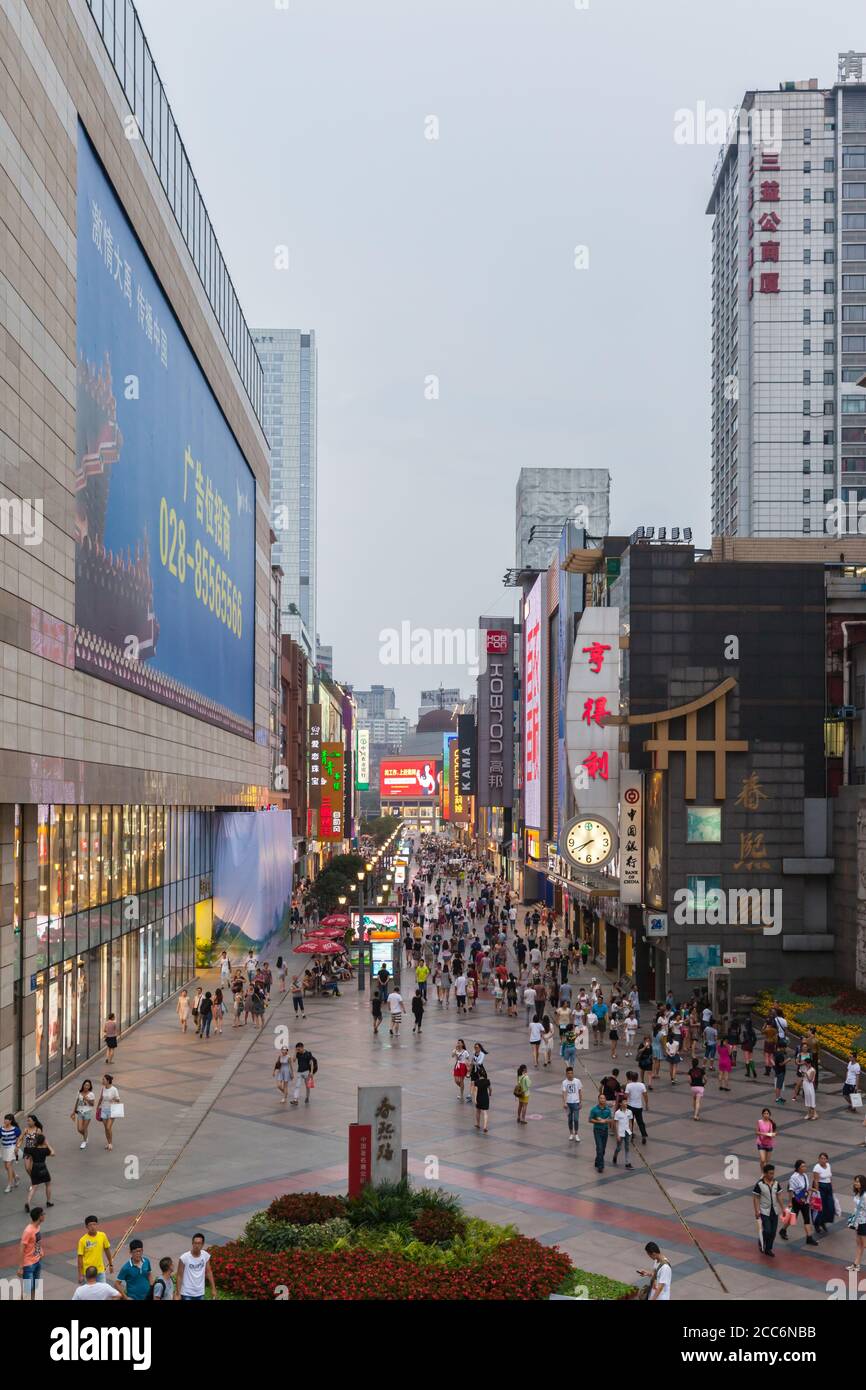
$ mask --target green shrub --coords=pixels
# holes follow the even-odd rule
[[[402,1225],[410,1225],[423,1210],[447,1211],[457,1217],[462,1216],[462,1209],[458,1198],[439,1189],[413,1189],[406,1179],[399,1182],[388,1182],[365,1187],[359,1197],[348,1201],[346,1214],[353,1227],[360,1228]]]
[[[636,1287],[608,1277],[573,1267],[561,1286],[557,1289],[557,1293],[573,1297],[585,1295],[589,1301],[616,1301],[632,1298],[636,1292]]]
[[[339,1239],[333,1248],[343,1250],[360,1249],[371,1253],[400,1255],[419,1265],[457,1268],[481,1264],[501,1245],[515,1238],[519,1234],[513,1225],[501,1226],[472,1218],[465,1220],[465,1233],[456,1235],[449,1248],[428,1244],[416,1238],[411,1228],[403,1224],[395,1228],[369,1227],[356,1228],[348,1235]]]
[[[315,1225],[346,1216],[347,1200],[340,1196],[325,1195],[317,1193],[288,1193],[274,1200],[267,1210],[267,1215],[272,1221],[298,1225]]]
[[[339,1217],[316,1224],[302,1225],[273,1220],[263,1211],[253,1216],[246,1225],[242,1238],[245,1243],[256,1249],[275,1252],[301,1248],[326,1250],[334,1248],[337,1241],[352,1230],[347,1220]]]

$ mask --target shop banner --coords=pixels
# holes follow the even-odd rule
[[[514,626],[512,618],[482,616],[479,620],[484,667],[478,678],[477,746],[478,758],[478,803],[483,807],[511,808],[513,801],[514,765],[513,758]]]
[[[345,837],[344,804],[344,763],[345,751],[342,742],[322,742],[321,753],[321,762],[319,824],[319,839],[326,842],[342,841]]]
[[[643,899],[643,776],[640,771],[623,770],[620,775],[620,843],[619,852],[620,902],[639,905]]]
[[[540,575],[524,601],[523,680],[522,684],[524,815],[525,825],[540,831],[542,799],[542,752],[544,732],[542,726],[544,703],[542,696],[543,676],[545,665],[542,638],[542,584],[546,582],[546,575]]]
[[[459,789],[462,796],[470,797],[476,795],[476,722],[474,716],[470,714],[458,715],[457,727],[459,771]]]
[[[370,734],[368,728],[358,728],[357,734],[355,786],[359,790],[369,790],[370,765]]]

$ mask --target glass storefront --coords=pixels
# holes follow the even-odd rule
[[[102,1048],[102,1028],[108,1013],[115,1012],[121,1031],[158,1006],[195,974],[195,903],[209,895],[213,861],[214,819],[212,812],[180,807],[39,805],[36,848],[38,879],[37,952],[34,975],[36,1092],[37,1097]]]

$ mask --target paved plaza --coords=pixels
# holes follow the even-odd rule
[[[102,1126],[92,1124],[89,1148],[81,1152],[70,1114],[77,1084],[85,1073],[97,1084],[103,1064],[94,1064],[36,1108],[56,1156],[51,1162],[55,1204],[44,1225],[46,1299],[69,1298],[75,1286],[75,1248],[84,1216],[94,1211],[116,1245],[148,1203],[135,1229],[152,1260],[183,1253],[197,1228],[214,1244],[239,1235],[249,1215],[286,1190],[346,1191],[348,1125],[356,1118],[356,1087],[378,1081],[402,1084],[410,1173],[418,1180],[438,1169],[438,1183],[460,1194],[470,1214],[505,1223],[567,1251],[578,1266],[631,1282],[645,1262],[643,1243],[656,1239],[674,1266],[673,1299],[825,1300],[827,1280],[846,1277],[854,1242],[842,1219],[817,1249],[805,1249],[801,1226],[770,1262],[757,1251],[750,1190],[758,1174],[753,1132],[760,1107],[773,1101],[768,1081],[748,1082],[735,1070],[731,1095],[719,1095],[711,1078],[700,1123],[691,1121],[688,1080],[655,1082],[647,1118],[649,1143],[636,1148],[632,1172],[610,1165],[597,1175],[587,1117],[594,1084],[611,1066],[607,1045],[577,1055],[584,1086],[580,1145],[569,1143],[560,1092],[563,1065],[556,1055],[548,1071],[533,1069],[524,1018],[495,1017],[493,1001],[484,997],[467,1018],[430,1002],[420,1037],[406,1021],[398,1038],[372,1034],[368,991],[360,995],[352,982],[341,998],[308,1000],[306,1020],[294,1020],[290,999],[274,994],[262,1033],[227,1026],[208,1041],[180,1033],[172,1001],[121,1040],[114,1072],[127,1115],[115,1125],[115,1151],[104,1151]],[[852,1176],[866,1167],[863,1125],[845,1111],[838,1093],[819,1096],[820,1122],[806,1123],[800,1105],[779,1106],[776,1163],[783,1181],[800,1156],[811,1166],[822,1148],[830,1153],[837,1192],[847,1212]],[[458,1036],[485,1044],[493,1084],[489,1136],[476,1132],[472,1106],[459,1103],[449,1056]],[[282,1025],[312,1050],[321,1065],[309,1106],[282,1105],[273,1078],[274,1030]],[[14,1273],[26,1194],[23,1186],[0,1199],[1,1273]],[[518,1126],[512,1088],[519,1063],[529,1063],[532,1086],[528,1126]],[[403,968],[403,997],[412,994],[412,972]],[[620,1072],[632,1064],[620,1047]],[[588,969],[575,983],[590,984]]]

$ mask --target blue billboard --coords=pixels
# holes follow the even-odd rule
[[[75,508],[76,584],[76,668],[246,736],[254,733],[255,535],[255,480],[83,128],[79,123],[77,197],[77,354]]]

